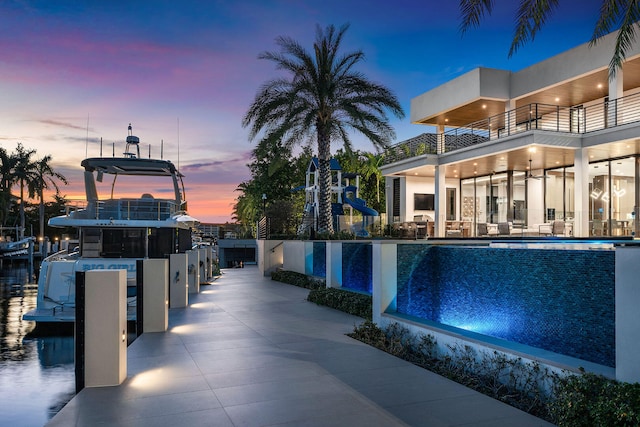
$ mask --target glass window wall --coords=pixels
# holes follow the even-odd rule
[[[590,236],[618,236],[631,235],[634,225],[635,179],[635,158],[627,158],[594,163],[589,165],[589,214]]]

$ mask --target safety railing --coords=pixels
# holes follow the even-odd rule
[[[383,164],[389,164],[426,154],[438,154],[457,150],[494,140],[534,130],[583,134],[628,124],[640,121],[640,92],[635,94],[609,101],[583,106],[563,107],[555,105],[536,103],[530,104],[459,127],[451,129],[441,134],[425,134],[394,145],[385,150]]]

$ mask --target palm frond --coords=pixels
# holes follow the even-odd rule
[[[460,0],[460,8],[461,18],[460,30],[463,35],[470,27],[477,28],[485,12],[490,15],[493,9],[493,0]]]
[[[521,0],[516,16],[516,27],[514,33],[514,37],[511,44],[508,55],[510,57],[521,47],[528,42],[534,40],[538,32],[550,16],[558,4],[558,0]]]

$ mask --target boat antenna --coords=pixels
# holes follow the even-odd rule
[[[112,145],[112,157],[115,157],[115,142],[113,142]]]
[[[101,136],[100,141],[100,157],[104,156],[103,155],[103,140]]]
[[[180,170],[180,129],[179,116],[177,119],[177,143],[178,147],[177,164],[178,170]]]
[[[161,139],[161,152],[160,159],[163,159],[163,139]]]
[[[150,160],[151,157],[151,144],[149,144],[148,149],[148,156]]]

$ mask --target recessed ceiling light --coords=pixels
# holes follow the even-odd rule
[[[415,171],[414,175],[418,175],[417,171],[416,173]]]
[[[477,171],[474,171],[474,174],[477,174]]]
[[[473,163],[474,166],[477,166],[477,163]]]
[[[598,89],[601,89],[603,86],[600,82],[597,86]]]
[[[529,147],[528,151],[531,153],[535,153],[537,151],[536,147]]]
[[[487,105],[486,107],[486,104],[483,104],[482,107],[484,109],[486,109]]]
[[[560,100],[559,96],[558,98],[557,96],[555,99],[556,102],[559,102]]]
[[[556,160],[555,164],[559,164],[561,162],[557,161]]]
[[[445,122],[448,122],[449,121],[448,117],[446,120],[445,118]]]

